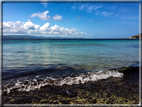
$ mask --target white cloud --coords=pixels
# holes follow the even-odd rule
[[[93,5],[83,4],[85,5],[81,5],[77,8],[80,10],[85,10],[90,13],[92,13],[94,11],[103,7],[102,5]],[[75,9],[77,7],[73,6],[72,5],[72,9]]]
[[[56,21],[61,21],[62,20],[62,16],[60,15],[55,15],[54,17],[53,15],[53,20]]]
[[[6,23],[5,21],[3,24],[3,28],[10,28],[11,26],[12,25],[8,22]]]
[[[49,13],[48,9],[47,11],[46,11],[42,13],[38,12],[40,13],[35,13],[30,16],[31,18],[34,17],[38,17],[42,20],[47,20],[51,17],[46,15],[48,14],[46,13]]]
[[[113,13],[114,12],[109,12],[111,13],[104,11],[101,13],[101,16],[107,16]]]
[[[107,16],[113,13],[114,12],[109,12],[111,13],[104,11],[101,13],[101,16]]]
[[[16,21],[18,22],[3,22],[3,32],[13,33],[17,32],[18,34],[19,30],[22,34],[23,33],[22,28],[20,28],[24,23],[20,21]]]
[[[117,17],[121,14],[119,13],[114,16]]]
[[[96,11],[95,13],[97,16],[100,12],[101,11]]]
[[[105,16],[105,17],[109,15],[113,14],[113,12],[101,11],[103,12],[97,11],[94,13],[97,15]]]
[[[49,23],[45,23],[44,25],[40,27],[40,30],[43,31],[48,30],[50,28],[50,24]]]
[[[93,5],[91,6],[90,7],[89,5],[88,10],[90,13],[93,12],[93,11],[98,9],[102,7],[102,5],[96,6],[98,5]]]
[[[60,37],[82,37],[87,36],[87,34],[83,32],[80,32],[76,29],[75,28],[71,28],[71,29],[58,26],[59,25],[50,26],[50,23],[46,23],[42,26],[37,25],[33,23],[29,20],[28,21],[24,23],[24,22],[19,21],[15,22],[3,22],[3,34],[6,35],[27,35],[38,36],[53,37],[57,36]]]
[[[23,30],[25,29],[21,27],[25,24],[23,22],[19,21],[16,22],[3,22],[3,33],[4,35],[6,31],[7,34],[15,34],[19,33],[24,34]]]
[[[57,25],[53,25],[55,26],[51,27],[51,30],[54,31],[59,31],[60,29],[61,28]]]
[[[21,26],[22,24],[23,26],[23,22],[19,21],[15,22],[3,22],[3,28],[11,28],[16,29],[16,28]]]
[[[22,26],[20,26],[26,30],[31,29],[36,29],[37,27],[37,25],[35,25],[31,22],[27,22]],[[36,26],[36,27],[35,28],[35,26]]]

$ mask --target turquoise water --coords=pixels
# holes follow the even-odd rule
[[[72,65],[76,64],[83,65],[92,65],[97,67],[108,68],[112,68],[124,66],[128,66],[139,61],[139,40],[3,40],[3,67],[14,67],[12,68],[21,67],[25,67],[29,65],[36,65],[57,64],[63,64]]]
[[[83,84],[89,81],[96,81],[102,79],[106,79],[112,77],[123,77],[124,74],[119,72],[116,70],[112,70],[112,68],[117,68],[121,67],[128,66],[139,63],[139,40],[3,40],[3,91],[8,93],[12,90],[23,91],[28,91],[41,88],[48,85],[52,85],[61,86],[65,84],[69,85],[82,83]]]

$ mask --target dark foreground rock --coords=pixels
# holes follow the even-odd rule
[[[101,80],[93,82],[89,82],[84,84],[75,85],[67,86],[69,85],[57,86],[48,86],[44,87],[39,90],[37,90],[26,92],[12,92],[8,94],[3,94],[2,97],[2,103],[5,104],[138,104],[139,102],[139,68],[137,67],[130,67],[128,68],[124,67],[120,69],[118,69],[119,71],[124,73],[124,77],[122,78],[111,78],[103,80]]]

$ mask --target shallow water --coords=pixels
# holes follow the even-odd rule
[[[66,84],[76,84],[81,82],[84,83],[88,81],[95,81],[99,79],[107,78],[116,76],[117,77],[121,77],[124,75],[116,71],[106,69],[118,68],[125,66],[129,66],[133,64],[137,64],[139,61],[139,40],[3,40],[3,85],[5,89],[9,93],[8,89],[17,87],[19,91],[20,90],[24,89],[32,90],[32,86],[30,89],[27,87],[34,83],[33,86],[38,88],[44,83],[49,85],[49,83],[53,85]],[[97,71],[102,72],[99,74],[97,74]],[[25,88],[18,88],[23,86]]]

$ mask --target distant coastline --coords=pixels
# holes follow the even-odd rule
[[[78,38],[64,37],[50,37],[36,36],[22,35],[8,35],[2,36],[2,39],[5,40],[114,40],[118,39],[116,40],[127,39],[139,39],[139,34],[128,38],[80,38],[82,37]]]

